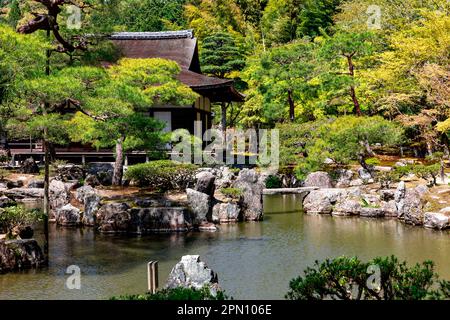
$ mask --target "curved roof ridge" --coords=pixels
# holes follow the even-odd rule
[[[183,39],[185,38],[190,39],[194,39],[194,33],[192,29],[188,30],[171,31],[149,32],[116,32],[111,34],[110,39],[113,40],[151,40],[172,39]]]

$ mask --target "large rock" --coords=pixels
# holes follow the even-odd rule
[[[304,182],[304,186],[307,187],[329,188],[333,187],[331,178],[327,172],[318,171],[318,172],[309,173]]]
[[[8,197],[4,196],[0,196],[0,208],[3,208],[12,206],[16,205],[16,202]]]
[[[197,182],[196,183],[195,190],[199,192],[204,193],[212,197],[214,196],[215,186],[215,177],[211,172],[203,171],[205,172],[201,172],[196,175]]]
[[[372,176],[369,171],[361,167],[358,170],[358,175],[363,182],[365,183],[369,183],[373,182],[373,180]]]
[[[187,255],[182,257],[180,262],[175,265],[169,275],[165,288],[171,289],[180,287],[200,289],[208,286],[213,294],[219,290],[218,279],[217,274],[207,266],[204,262],[200,260],[200,256],[196,255]]]
[[[44,188],[44,180],[42,179],[33,179],[31,180],[30,180],[27,186],[29,188]]]
[[[112,163],[90,162],[88,168],[88,174],[95,175],[100,183],[103,185],[110,185],[112,184],[112,180],[114,169],[114,164]]]
[[[303,208],[306,213],[311,214],[330,214],[333,210],[334,205],[341,199],[345,198],[348,194],[347,189],[330,188],[332,189],[321,189],[312,191],[304,198],[303,203]]]
[[[384,217],[385,215],[385,213],[383,209],[382,208],[372,207],[364,207],[361,209],[360,216],[362,217],[377,218]]]
[[[4,195],[10,198],[15,200],[36,199],[43,199],[44,195],[44,189],[30,188],[14,188],[16,189],[11,189],[3,191],[2,192]]]
[[[45,265],[46,261],[41,249],[38,244],[35,240],[12,240],[8,241],[0,240],[0,274],[6,272],[19,269],[24,269],[42,266]]]
[[[212,216],[212,221],[215,223],[229,223],[238,222],[241,218],[241,214],[240,216],[241,211],[238,205],[234,203],[218,203],[213,207]]]
[[[79,209],[70,204],[68,204],[64,206],[57,209],[56,212],[55,216],[57,224],[63,226],[68,227],[72,227],[79,226],[81,223],[81,213]]]
[[[446,229],[450,227],[450,215],[444,213],[438,212],[426,212],[424,215],[424,226],[428,228],[439,229],[437,230],[442,230]]]
[[[242,200],[241,204],[243,213],[244,220],[249,221],[258,221],[263,219],[263,204],[262,197],[263,191],[265,187],[265,181],[267,177],[265,175],[261,175],[254,169],[244,169],[239,172],[238,178],[234,181],[233,186],[234,187],[242,190]]]
[[[337,174],[338,176],[336,180],[336,187],[338,188],[342,188],[349,187],[351,184],[354,174],[355,173],[351,170],[345,169],[341,169],[337,171]]]
[[[340,199],[334,206],[332,210],[332,215],[335,216],[344,216],[359,215],[361,211],[362,207],[360,202],[356,199],[344,198],[345,199]]]
[[[424,207],[426,203],[423,197],[425,195],[420,190],[412,189],[407,189],[404,198],[400,200],[397,204],[398,212],[398,217],[402,219],[405,223],[415,225],[423,225],[424,219]]]
[[[190,216],[186,208],[180,207],[152,207],[148,208],[134,208],[129,210],[131,218],[129,232],[140,234],[159,232],[184,232],[190,230],[192,225],[190,220]]]
[[[383,210],[384,214],[384,216],[389,217],[396,217],[398,216],[398,212],[395,200],[389,200],[391,201],[382,202],[381,205],[381,209]]]
[[[53,180],[50,182],[49,189],[49,199],[51,211],[50,215],[52,219],[55,214],[57,209],[58,209],[64,206],[70,202],[70,192],[64,182],[57,180]]]
[[[85,186],[90,186],[95,187],[101,184],[100,183],[100,182],[96,175],[90,174],[88,174],[84,182]]]
[[[101,198],[94,192],[95,193],[90,193],[85,195],[84,198],[84,211],[82,221],[83,225],[88,226],[95,226],[96,216],[101,204]]]
[[[406,192],[406,186],[404,181],[401,181],[398,185],[396,190],[394,194],[394,199],[396,203],[398,203],[403,199],[404,199]]]
[[[22,173],[27,174],[38,174],[39,172],[39,168],[36,163],[32,157],[30,157],[23,161],[23,162],[19,171]]]
[[[96,193],[94,188],[88,185],[84,186],[83,186],[77,189],[76,188],[75,198],[82,204],[84,204],[85,200],[85,197],[89,195],[94,194]]]
[[[65,181],[63,182],[70,181],[79,181],[85,178],[85,171],[83,167],[78,165],[68,164],[66,165],[62,165],[57,167],[56,169],[56,173],[55,178],[58,180]]]
[[[230,187],[235,179],[236,178],[234,174],[230,169],[229,167],[225,166],[223,166],[218,169],[216,173],[215,185],[217,189]]]
[[[211,197],[207,194],[188,188],[187,190],[186,188],[188,207],[192,214],[193,224],[198,225],[209,220],[211,211]]]
[[[99,231],[105,233],[124,233],[130,231],[131,216],[129,212],[130,206],[126,203],[107,203],[100,207],[96,215],[96,225]]]
[[[20,188],[24,186],[24,184],[22,180],[18,180],[14,181],[7,181],[6,186],[9,189]]]

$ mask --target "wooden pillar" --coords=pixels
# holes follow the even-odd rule
[[[158,261],[150,261],[148,264],[147,268],[148,292],[151,294],[157,293],[156,292],[158,288]]]

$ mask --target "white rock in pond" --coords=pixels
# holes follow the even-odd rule
[[[206,286],[210,288],[214,293],[221,289],[218,284],[218,279],[217,275],[214,271],[207,267],[206,263],[201,260],[199,255],[187,255],[182,257],[180,262],[177,263],[171,271],[165,286],[165,288],[171,289],[180,287],[200,289]]]
[[[428,212],[427,211],[424,215],[424,226],[428,228],[439,229],[437,230],[442,230],[446,229],[450,227],[450,216],[444,213]]]
[[[240,219],[240,213],[241,211],[238,205],[234,203],[218,203],[213,207],[212,216],[212,221],[215,223],[223,223],[238,222]]]

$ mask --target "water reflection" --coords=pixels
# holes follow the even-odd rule
[[[146,291],[146,263],[151,260],[160,260],[160,284],[164,282],[174,264],[185,254],[199,254],[219,275],[219,281],[229,294],[236,298],[275,299],[283,297],[287,290],[290,279],[298,275],[316,260],[342,255],[357,255],[363,259],[369,259],[375,256],[394,254],[411,262],[432,259],[436,263],[438,272],[450,280],[449,256],[450,242],[449,232],[439,232],[403,225],[394,220],[377,220],[357,218],[303,215],[301,211],[301,196],[290,195],[265,197],[266,221],[259,223],[244,223],[232,225],[221,225],[219,232],[194,232],[186,234],[161,234],[138,237],[130,237],[97,234],[90,229],[65,229],[51,226],[50,247],[51,260],[48,268],[0,275],[0,299],[105,299],[115,295],[130,293],[140,293]],[[69,290],[65,288],[66,268],[73,264],[80,266],[82,273],[82,290]]]

